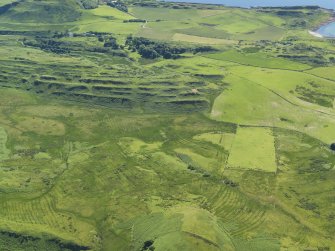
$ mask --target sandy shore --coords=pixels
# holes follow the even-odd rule
[[[323,35],[320,34],[314,31],[309,30],[309,32],[308,30],[309,34],[319,38],[323,38]]]

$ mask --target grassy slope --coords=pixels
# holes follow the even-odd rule
[[[209,58],[226,61],[229,61],[241,64],[267,68],[297,70],[304,70],[309,68],[311,66],[298,63],[288,60],[277,58],[270,58],[267,54],[257,53],[245,54],[239,53],[235,51],[228,51],[222,53],[212,54],[208,55]]]
[[[243,39],[276,39],[281,37],[285,33],[280,27],[284,22],[282,19],[267,15],[258,15],[258,19],[254,19],[255,13],[249,13],[237,9],[233,10],[229,9],[210,10],[180,9],[178,10],[162,8],[154,9],[153,12],[150,8],[136,7],[130,10],[133,15],[140,18],[149,20],[149,24],[140,30],[140,35],[158,39],[160,38],[171,39],[175,33],[196,36],[192,42],[197,42],[197,36],[203,37],[207,37],[215,39],[230,39],[234,40]]]
[[[334,67],[322,67],[318,68],[315,68],[307,72],[310,73],[317,76],[332,80],[335,80]]]
[[[14,0],[1,0],[0,2],[0,6],[2,6],[13,3],[14,2],[16,1]]]
[[[9,155],[9,152],[6,146],[7,140],[7,136],[6,131],[2,128],[0,128],[0,159],[3,160],[7,159]]]
[[[212,118],[240,124],[248,125],[271,126],[287,128],[304,132],[321,140],[329,144],[333,140],[334,122],[333,115],[329,115],[316,110],[293,103],[274,92],[255,82],[251,81],[247,78],[243,78],[233,75],[226,79],[233,87],[223,93],[215,100],[211,114]],[[252,92],[250,92],[250,86],[252,86]],[[242,97],[238,98],[236,97],[242,94]]]
[[[13,8],[11,8],[1,16],[2,20],[10,22],[35,23],[59,23],[75,21],[80,15],[80,10],[77,8],[79,7],[76,1],[71,0],[69,1],[56,1],[50,0],[41,2],[37,1],[30,0],[18,4],[18,5]]]
[[[43,3],[28,2],[0,17],[0,24],[3,29],[27,30],[70,29],[75,32],[98,31],[119,33],[118,40],[122,42],[128,33],[169,40],[177,33],[196,37],[227,39],[234,44],[217,47],[228,52],[206,55],[189,55],[179,60],[159,60],[141,65],[137,55],[131,60],[105,54],[80,51],[62,55],[22,46],[22,36],[0,36],[1,63],[0,84],[8,88],[1,88],[0,97],[0,177],[0,228],[5,231],[0,236],[0,245],[6,245],[10,250],[47,248],[57,250],[81,250],[87,246],[94,250],[142,250],[153,245],[156,250],[289,250],[335,248],[332,205],[329,201],[334,197],[334,155],[325,144],[334,140],[334,110],[320,102],[320,98],[331,98],[334,93],[331,68],[315,68],[311,65],[278,58],[275,50],[281,46],[272,44],[257,53],[241,53],[242,49],[259,51],[259,39],[280,39],[287,33],[302,34],[306,42],[305,29],[290,31],[283,19],[271,13],[267,14],[238,9],[196,10],[155,9],[134,7],[129,10],[137,17],[150,20],[145,29],[141,24],[122,22],[134,17],[106,6],[93,10],[79,10],[74,2],[56,3],[56,8],[43,12]],[[207,113],[185,113],[180,102],[168,108],[169,101],[178,101],[187,99],[205,100],[210,104],[214,103],[209,119]],[[61,38],[66,42],[89,46],[103,46],[94,38]],[[74,94],[91,94],[96,100],[80,99],[69,94],[72,87],[80,87]],[[126,102],[115,102],[116,98],[126,98],[135,103],[131,111]],[[278,173],[255,171],[254,167],[265,170],[278,168]],[[68,94],[65,98],[55,99],[53,92]],[[194,87],[200,92],[196,96],[189,94]],[[238,127],[238,124],[272,128]],[[62,7],[67,8],[62,17],[57,14]],[[236,45],[236,40],[245,38],[250,40]],[[45,82],[40,86],[32,86],[35,80]],[[82,246],[64,246],[68,241]],[[329,46],[318,42],[318,46],[331,50]],[[16,237],[7,232],[23,233]],[[48,21],[36,26],[40,19]],[[35,16],[34,11],[42,12],[41,16]],[[244,168],[229,168],[233,164]],[[109,87],[101,91],[95,87]],[[302,93],[300,86],[309,90]]]

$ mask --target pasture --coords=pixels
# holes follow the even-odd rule
[[[9,156],[9,150],[8,150],[6,145],[7,141],[7,134],[5,130],[3,129],[5,128],[0,128],[0,160],[4,160],[8,158]]]
[[[234,43],[238,40],[262,40],[260,39],[276,40],[285,36],[285,29],[282,29],[286,22],[282,18],[271,15],[259,14],[252,11],[248,12],[238,9],[230,9],[222,7],[215,9],[182,9],[160,8],[154,8],[136,7],[130,8],[130,13],[136,17],[149,21],[149,24],[138,33],[141,36],[158,39],[183,41],[184,42],[193,42],[197,39],[198,43],[217,44],[225,44],[224,41],[229,44]],[[253,17],[257,14],[257,18]]]
[[[310,68],[310,66],[279,58],[275,58],[269,55],[261,53],[239,53],[233,50],[228,51],[221,53],[215,54],[211,54],[206,57],[213,59],[225,61],[228,61],[244,65],[259,67],[264,68],[283,69],[294,70],[298,71],[299,70],[305,70]]]
[[[126,13],[114,8],[112,8],[106,5],[102,5],[97,8],[90,10],[87,12],[95,16],[102,17],[109,19],[128,20],[133,18],[134,17],[127,13]],[[92,18],[93,20],[97,18]]]
[[[195,136],[194,139],[199,140],[210,142],[216,145],[218,145],[229,151],[230,151],[235,137],[235,134],[229,133],[211,132],[210,133],[206,133],[198,135]]]
[[[306,101],[298,98],[299,96],[293,92],[294,88],[290,87],[290,83],[295,85],[299,83],[303,85],[308,85],[308,81],[315,77],[301,73],[273,70],[268,70],[245,67],[234,67],[231,74],[225,79],[233,87],[225,91],[215,100],[211,114],[212,118],[245,125],[270,126],[280,127],[300,131],[319,139],[328,144],[334,139],[334,121],[332,115],[334,111],[330,108],[324,107],[311,100]],[[327,90],[327,85],[331,83],[321,79],[316,81],[324,86],[318,90]],[[274,75],[280,74],[277,79]],[[250,92],[250,86],[252,86],[252,92]],[[249,69],[243,74],[245,69]],[[255,79],[254,74],[258,75]],[[317,121],[313,120],[318,117]]]
[[[308,71],[306,71],[306,72],[325,79],[329,79],[335,81],[335,67],[321,67],[319,68],[315,68]]]
[[[177,33],[173,35],[172,40],[175,41],[179,41],[186,42],[203,44],[212,45],[221,45],[219,44],[230,45],[235,44],[236,42],[231,40],[225,39],[206,38],[206,37],[195,36],[184,34]]]
[[[128,13],[106,5],[93,9],[84,9],[75,1],[37,1],[27,0],[0,15],[0,249],[69,251],[84,250],[108,251],[133,250],[329,250],[335,249],[333,200],[334,196],[335,156],[328,146],[335,142],[334,85],[334,49],[332,41],[312,38],[307,31],[331,16],[327,10],[305,8],[283,9],[243,9],[181,3],[127,1]]]
[[[274,140],[271,129],[263,128],[257,128],[239,127],[236,134],[231,150],[228,161],[229,168],[246,169],[258,170],[268,172],[276,172],[277,170],[275,151]]]

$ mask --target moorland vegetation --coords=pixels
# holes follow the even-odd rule
[[[318,7],[266,8],[243,9],[201,4],[173,3],[150,0],[99,1],[91,0],[0,0],[0,250],[49,250],[53,251],[102,250],[249,250],[335,250],[335,192],[334,188],[335,168],[334,142],[335,138],[335,49],[333,40],[314,37],[309,32],[332,17],[333,12]]]

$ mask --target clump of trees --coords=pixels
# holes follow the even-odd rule
[[[80,0],[79,2],[82,6],[83,8],[88,9],[92,9],[97,8],[99,4],[99,0]]]
[[[231,187],[237,187],[240,185],[236,182],[234,182],[234,181],[227,178],[226,178],[222,180],[223,184],[224,184]]]
[[[160,57],[167,59],[175,58],[179,58],[180,54],[184,53],[188,50],[187,49],[179,46],[172,46],[166,43],[155,41],[140,37],[136,37],[128,36],[126,42],[126,46],[131,50],[135,52],[136,50],[143,58],[154,59]]]
[[[188,52],[198,53],[201,52],[206,52],[215,51],[215,49],[209,46],[204,46],[192,48],[190,47],[185,47],[178,45],[174,45],[164,42],[155,41],[151,40],[141,37],[136,37],[128,36],[125,45],[128,46],[128,49],[133,51],[133,52],[137,51],[143,58],[152,59],[162,57],[165,59],[176,59],[181,57],[181,54]]]
[[[127,13],[128,12],[128,8],[126,4],[120,1],[109,0],[106,2],[108,6],[115,8],[119,10]]]
[[[328,61],[323,57],[321,56],[318,58],[316,58],[313,54],[312,56],[298,55],[290,54],[292,55],[286,54],[281,54],[277,56],[283,58],[284,58],[292,60],[297,61],[304,63],[311,64],[317,66],[322,66],[327,65]]]
[[[131,19],[129,20],[125,20],[122,22],[127,23],[146,23],[146,20],[142,19]]]
[[[195,48],[194,47],[193,52],[194,54],[199,53],[212,52],[217,51],[216,49],[210,46],[200,46]]]
[[[307,20],[301,19],[293,19],[292,21],[288,22],[289,26],[293,28],[307,28],[308,24]]]
[[[105,39],[104,46],[105,48],[108,47],[112,49],[116,50],[120,49],[120,47],[117,42],[116,40],[117,39],[113,37],[109,37],[109,39],[108,37],[106,41]],[[98,39],[101,41],[101,38]]]
[[[25,40],[24,43],[25,46],[37,47],[43,50],[52,52],[58,54],[63,54],[68,53],[70,52],[69,48],[64,47],[62,42],[59,42],[52,39],[48,39],[42,38],[44,39],[39,39],[35,41],[29,41]]]
[[[299,200],[299,207],[300,207],[306,210],[314,211],[315,213],[319,212],[317,210],[319,207],[316,203],[312,202],[308,199],[307,198],[303,198]]]
[[[275,12],[278,16],[284,16],[293,17],[297,18],[295,17],[300,17],[304,16],[304,13],[301,11],[284,10],[283,10],[280,10]]]
[[[127,53],[123,50],[124,46],[118,44],[116,38],[109,33],[105,33],[91,32],[92,33],[80,34],[71,34],[71,36],[67,33],[58,33],[50,34],[42,36],[37,36],[33,39],[29,39],[25,38],[22,41],[26,47],[27,46],[43,49],[41,50],[52,52],[58,54],[63,54],[72,52],[77,51],[83,51],[92,52],[103,53],[115,56],[124,57],[128,57]],[[98,41],[104,45],[98,44],[96,46],[88,44],[84,41],[80,42],[78,41],[72,42],[71,40],[65,41],[58,40],[63,37],[93,37],[98,39]]]

